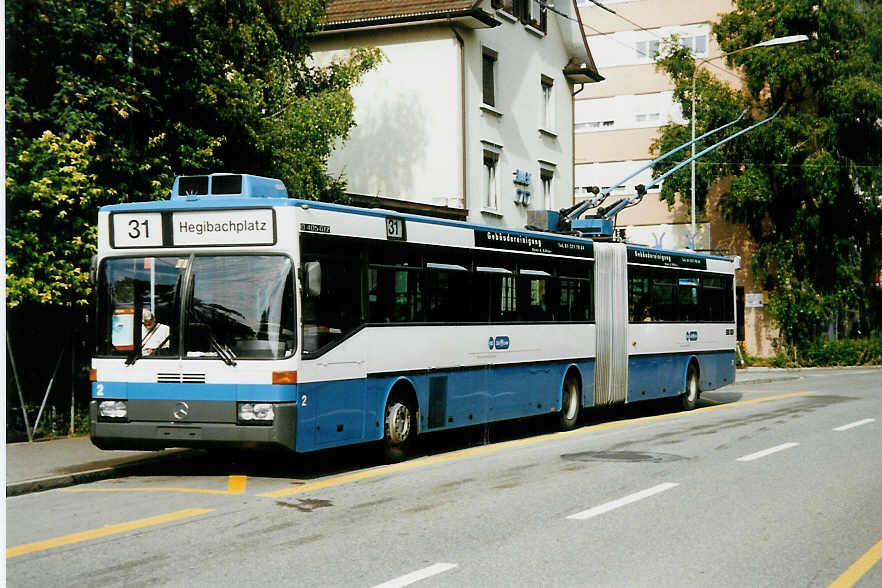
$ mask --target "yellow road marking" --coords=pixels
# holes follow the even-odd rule
[[[171,492],[222,495],[234,495],[243,494],[245,490],[247,482],[247,476],[235,475],[230,475],[227,490],[217,490],[193,488],[173,487],[164,487],[148,488],[144,487],[128,488],[93,488],[83,487],[61,489],[64,492]]]
[[[847,570],[832,583],[829,588],[848,588],[854,586],[866,572],[868,572],[882,557],[882,540],[872,547]]]
[[[699,408],[692,411],[680,413],[671,413],[622,421],[615,421],[577,429],[570,431],[553,433],[457,451],[435,456],[420,458],[405,462],[360,471],[302,484],[292,487],[258,494],[259,497],[278,498],[326,488],[371,478],[480,454],[485,454],[505,449],[538,443],[546,440],[566,437],[620,427],[631,424],[647,422],[737,406],[741,406],[813,394],[812,390],[771,396],[726,404],[719,404],[712,406]]]
[[[237,475],[229,475],[228,490],[227,494],[243,494],[245,490],[247,482],[247,476]]]
[[[133,530],[188,518],[212,512],[214,509],[186,509],[170,513],[119,524],[111,525],[97,529],[72,534],[52,539],[27,544],[7,549],[6,556],[10,558],[26,554],[99,538]]]

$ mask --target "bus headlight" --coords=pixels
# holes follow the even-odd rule
[[[115,400],[105,400],[98,403],[98,416],[103,419],[122,420],[127,418],[127,405],[125,401]]]
[[[238,406],[238,419],[241,424],[271,424],[274,419],[274,405],[267,403],[240,403]]]

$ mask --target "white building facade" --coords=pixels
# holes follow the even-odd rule
[[[329,173],[346,177],[347,191],[355,201],[501,226],[522,227],[535,221],[537,212],[572,206],[574,190],[573,139],[574,93],[582,85],[600,79],[590,54],[574,0],[556,5],[553,12],[536,1],[489,0],[436,2],[331,0],[328,4],[328,27],[312,42],[315,62],[325,64],[356,46],[380,47],[386,60],[353,90],[356,124],[348,141],[337,148],[329,162]]]

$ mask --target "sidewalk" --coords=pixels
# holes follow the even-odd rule
[[[189,454],[191,450],[177,449],[149,452],[127,451],[105,451],[94,447],[88,437],[75,437],[28,443],[14,443],[6,446],[6,465],[7,469],[6,496],[14,496],[122,476],[138,467],[159,460],[171,459]],[[736,384],[757,384],[802,378],[799,369],[757,368],[738,369],[736,376]]]
[[[95,448],[88,436],[65,438],[43,441],[16,443],[6,445],[6,497],[13,496],[85,483],[119,476],[137,467],[159,460],[169,459],[190,451],[181,449],[173,449],[161,451],[106,451]]]

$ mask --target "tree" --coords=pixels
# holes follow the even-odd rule
[[[753,261],[754,274],[771,290],[770,308],[787,342],[797,346],[821,333],[831,319],[862,308],[879,293],[872,285],[882,258],[882,7],[877,2],[784,0],[779,2],[737,0],[735,10],[721,18],[713,28],[723,52],[730,52],[772,38],[798,34],[809,35],[809,43],[743,51],[729,57],[729,65],[739,66],[746,82],[746,93],[736,92],[702,67],[696,76],[697,135],[734,118],[746,105],[757,120],[784,105],[780,117],[699,161],[696,180],[699,209],[710,186],[720,178],[731,177],[731,185],[719,202],[726,220],[744,225],[758,246]],[[692,79],[696,64],[686,50],[671,44],[657,65],[675,80],[675,97],[685,114],[690,112]],[[689,139],[683,125],[667,125],[652,147],[659,154]],[[690,178],[686,168],[668,179],[661,195],[671,203],[678,193],[688,199]],[[667,162],[655,170],[658,174],[674,165]]]
[[[343,179],[327,177],[325,162],[338,139],[345,139],[354,123],[350,88],[382,58],[378,50],[356,50],[346,59],[322,68],[311,65],[309,39],[322,26],[324,0],[18,0],[7,5],[7,246],[8,306],[30,301],[66,306],[84,305],[88,298],[88,265],[95,246],[94,228],[99,205],[126,201],[165,198],[175,175],[213,171],[234,171],[282,178],[291,192],[301,198],[336,199],[342,195]]]

